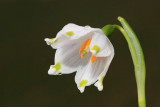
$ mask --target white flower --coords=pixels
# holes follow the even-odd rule
[[[56,37],[51,39],[47,38],[45,40],[49,46],[50,44],[52,48],[57,49],[55,56],[55,65],[51,65],[48,74],[51,75],[68,74],[77,71],[75,78],[75,81],[77,84],[78,89],[82,92],[84,92],[85,86],[88,86],[95,83],[95,85],[98,89],[100,92],[103,88],[103,80],[106,73],[113,58],[114,54],[114,49],[111,43],[101,29],[97,28],[91,28],[90,26],[86,26],[84,27],[73,24],[68,24],[60,31],[59,31]]]

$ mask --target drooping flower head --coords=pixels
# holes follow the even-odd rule
[[[62,30],[58,32],[56,37],[51,39],[47,38],[44,40],[53,48],[58,50],[56,50],[55,59],[55,65],[51,65],[48,74],[51,75],[69,74],[75,72],[76,72],[75,81],[79,90],[82,92],[84,92],[85,87],[95,83],[95,85],[98,89],[100,92],[103,88],[103,80],[105,76],[111,62],[114,56],[114,49],[111,43],[101,29],[97,28],[92,28],[89,26],[80,26],[73,24],[66,24],[68,25],[64,26]]]

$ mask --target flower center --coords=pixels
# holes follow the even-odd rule
[[[92,38],[88,39],[84,42],[79,51],[79,54],[81,54],[81,58],[83,58],[89,51],[90,44],[92,39],[90,39]],[[91,62],[94,63],[92,62],[96,61],[97,57],[93,55],[91,57]]]

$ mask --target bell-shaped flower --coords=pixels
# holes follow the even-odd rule
[[[97,28],[92,28],[89,26],[80,26],[73,24],[66,24],[61,31],[59,31],[56,37],[51,39],[47,38],[44,40],[53,48],[58,50],[56,50],[55,59],[55,65],[51,65],[48,74],[51,75],[69,74],[75,72],[76,72],[75,81],[79,90],[82,92],[84,92],[85,87],[95,83],[95,85],[98,89],[100,92],[103,88],[103,80],[105,76],[111,62],[114,56],[114,49],[111,43],[101,29]]]

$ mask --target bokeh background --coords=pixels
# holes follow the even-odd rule
[[[0,48],[1,46],[0,54],[1,58],[0,83],[0,107],[103,107],[138,107],[136,85],[133,64],[127,44],[122,34],[118,31],[114,32],[110,39],[114,46],[115,50],[115,56],[113,61],[104,80],[104,90],[100,93],[95,86],[86,87],[84,94],[80,93],[74,81],[75,72],[71,75],[51,76],[47,74],[50,65],[54,63],[54,56],[55,50],[54,50],[44,42],[44,38],[48,37],[49,38],[55,37],[57,32],[65,25],[71,22],[82,26],[87,25],[100,28],[107,24],[120,24],[117,20],[118,15],[124,17],[129,23],[137,34],[143,48],[146,61],[147,70],[146,87],[146,91],[147,107],[160,107],[160,77],[159,58],[160,52],[159,48],[160,32],[159,28],[160,22],[160,4],[159,0],[95,0],[47,0],[33,1],[11,0],[0,0],[0,19],[1,23],[0,38]]]

